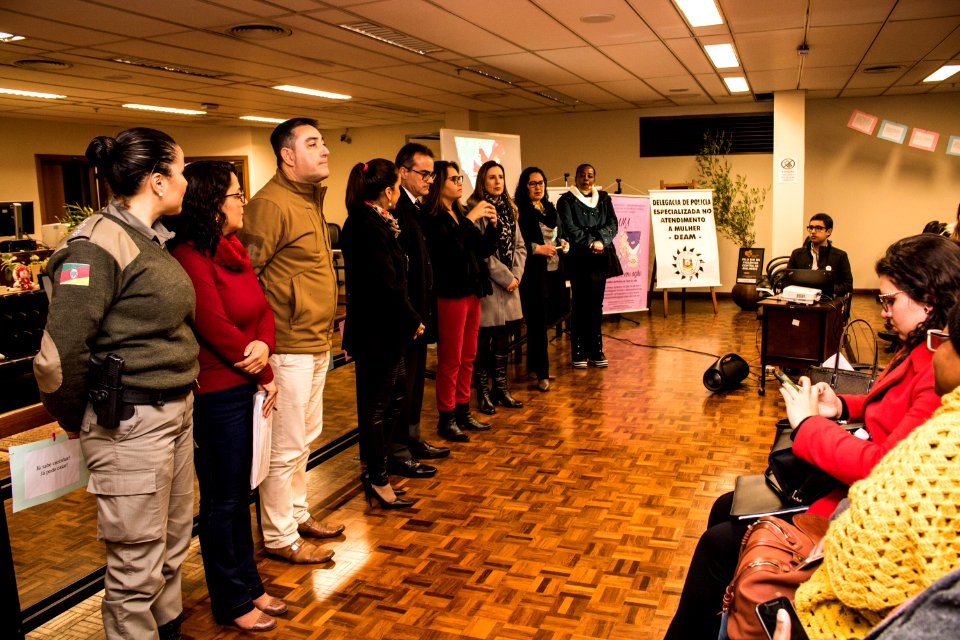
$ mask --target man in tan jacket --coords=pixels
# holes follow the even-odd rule
[[[270,136],[278,166],[277,174],[246,204],[244,226],[240,234],[274,314],[276,327],[276,351],[269,359],[278,389],[269,474],[260,486],[263,534],[267,554],[296,563],[317,563],[329,561],[334,553],[300,537],[326,538],[340,535],[345,527],[316,521],[309,512],[306,488],[306,465],[310,443],[320,435],[322,424],[322,397],[330,355],[334,319],[338,292],[327,224],[321,208],[326,188],[319,185],[329,174],[328,153],[314,119],[296,117],[278,125]]]

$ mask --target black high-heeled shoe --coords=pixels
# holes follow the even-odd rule
[[[394,494],[397,496],[401,496],[407,493],[407,489],[395,487],[394,490]],[[361,472],[359,476],[361,483],[364,483],[365,472]]]
[[[398,509],[411,507],[415,501],[409,500],[405,500],[397,496],[393,501],[389,501],[384,498],[375,490],[374,486],[368,477],[363,477],[362,481],[365,497],[369,505],[372,506],[374,498],[379,502],[380,507],[384,509]]]

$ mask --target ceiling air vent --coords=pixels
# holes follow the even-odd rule
[[[272,40],[290,36],[293,32],[288,28],[270,24],[250,23],[252,24],[242,24],[231,27],[227,30],[228,34],[241,39],[255,41]]]
[[[71,68],[71,64],[62,61],[49,59],[21,59],[13,62],[13,66],[26,69],[40,71],[56,71]]]
[[[486,65],[478,65],[474,66],[462,67],[465,70],[484,77],[511,85],[516,85],[522,82],[522,78],[496,68]]]
[[[866,67],[860,71],[865,74],[884,74],[893,73],[902,69],[902,65],[880,65],[876,66]]]
[[[227,73],[180,66],[175,64],[139,58],[129,57],[116,57],[110,59],[111,61],[138,67],[169,72],[214,79],[225,77]]]
[[[422,55],[443,51],[436,46],[386,27],[369,22],[341,23],[339,27],[364,36]]]

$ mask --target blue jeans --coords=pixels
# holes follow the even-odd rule
[[[194,406],[194,438],[196,445],[194,460],[200,488],[199,535],[202,557],[214,618],[220,624],[228,623],[253,610],[252,600],[265,593],[255,562],[250,522],[249,496],[250,492],[249,480],[252,455],[252,430],[254,383],[196,395]]]

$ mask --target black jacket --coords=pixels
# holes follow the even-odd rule
[[[518,207],[518,223],[526,246],[527,254],[523,277],[521,284],[521,293],[527,289],[546,293],[548,284],[547,277],[547,257],[533,252],[533,244],[541,245],[546,244],[541,227],[541,221],[550,228],[556,228],[558,224],[558,217],[557,210],[551,202],[544,202],[544,210],[542,214],[529,203],[522,207]]]
[[[433,267],[434,279],[433,293],[439,298],[460,298],[471,295],[483,297],[492,293],[492,287],[485,259],[495,252],[497,244],[497,228],[489,224],[483,232],[464,215],[459,214],[456,222],[446,211],[440,210],[434,215],[428,214],[424,219],[424,230]]]
[[[618,230],[618,222],[609,194],[600,190],[596,208],[588,207],[568,191],[559,197],[557,204],[557,209],[564,236],[570,242],[570,249],[567,257],[568,275],[572,278],[589,278],[593,280],[604,280],[607,267],[607,257],[603,254],[594,254],[589,247],[596,240],[600,240],[606,248],[610,248]]]
[[[378,358],[388,360],[400,357],[405,351],[422,320],[407,298],[406,258],[392,229],[377,211],[366,205],[360,205],[349,212],[341,234],[341,246],[346,267],[347,309],[342,348],[353,358]]]
[[[853,286],[852,273],[847,253],[833,246],[828,239],[826,245],[820,248],[818,258],[818,268],[834,272],[834,296],[838,298],[846,295],[852,292]],[[793,251],[788,262],[787,269],[812,269],[812,258],[808,242],[804,242],[804,246]]]
[[[401,189],[400,197],[393,212],[398,221],[401,231],[398,240],[408,260],[407,267],[407,283],[409,300],[426,325],[431,325],[428,321],[432,310],[431,293],[433,282],[433,270],[423,229],[423,220],[426,214],[418,209],[405,190]]]

